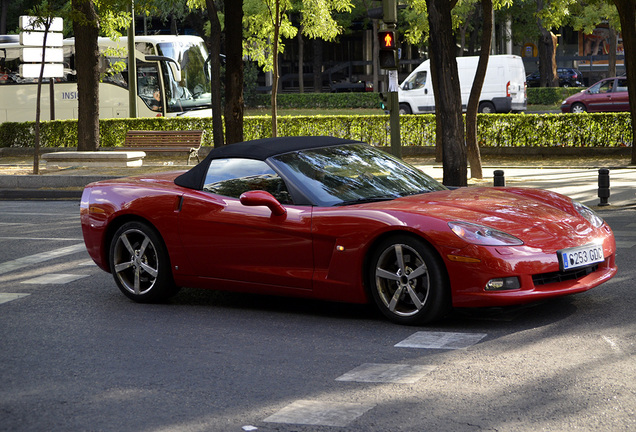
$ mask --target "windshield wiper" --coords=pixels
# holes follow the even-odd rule
[[[401,195],[390,194],[386,195],[370,197],[366,197],[353,200],[344,201],[340,203],[334,205],[336,206],[341,206],[359,204],[387,201],[399,198],[401,197]]]

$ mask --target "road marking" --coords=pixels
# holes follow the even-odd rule
[[[29,241],[33,240],[40,241],[81,241],[84,239],[76,237],[72,238],[59,238],[37,237],[26,237],[20,236],[22,237],[0,237],[0,240],[12,240]]]
[[[617,237],[636,237],[636,232],[632,231],[613,230],[614,236]],[[634,224],[635,225],[636,227],[636,224]]]
[[[84,251],[87,251],[83,242],[75,245],[65,247],[20,258],[10,261],[5,262],[0,264],[0,274],[2,274],[17,270],[31,265],[43,262],[60,257]]]
[[[621,352],[621,350],[617,343],[615,342],[610,338],[606,336],[602,336],[602,339],[609,344],[612,349],[617,352]]]
[[[617,240],[616,242],[617,248],[626,249],[632,248],[632,247],[636,246],[636,241],[623,241]]]
[[[406,365],[402,364],[383,364],[365,363],[335,379],[337,381],[367,382],[372,383],[388,383],[411,384],[416,382],[437,368],[433,366]]]
[[[0,293],[0,304],[12,301],[21,298],[31,295],[27,293]]]
[[[66,219],[79,219],[80,215],[77,213],[70,214],[56,213],[44,213],[22,212],[18,212],[6,211],[8,212],[3,212],[3,216],[14,215],[19,215],[36,216],[40,217],[41,216],[55,216],[60,217]]]
[[[46,274],[41,276],[23,281],[20,283],[27,284],[39,284],[43,285],[48,284],[64,284],[72,282],[89,276],[87,275],[63,274]]]
[[[394,346],[396,347],[407,348],[430,349],[463,349],[471,346],[477,343],[488,334],[476,333],[433,332],[419,331]]]
[[[298,400],[265,419],[264,422],[275,423],[284,423],[327,426],[344,427],[371,409],[375,407],[375,404],[365,403],[327,402],[320,401]]]

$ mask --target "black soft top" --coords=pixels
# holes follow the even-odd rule
[[[325,136],[301,136],[297,137],[282,137],[261,139],[232,144],[212,149],[205,159],[185,173],[177,177],[174,181],[177,185],[188,188],[200,190],[203,186],[204,181],[211,161],[215,159],[234,158],[265,160],[270,157],[286,153],[308,149],[333,146],[351,143],[357,143],[358,141]]]

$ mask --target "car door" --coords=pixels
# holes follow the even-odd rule
[[[596,84],[589,89],[586,99],[588,110],[588,112],[604,112],[613,110],[612,95],[615,82],[615,78],[604,80]]]
[[[627,78],[618,78],[612,94],[612,111],[629,111],[630,109],[629,105],[628,88],[628,83]]]
[[[263,161],[243,160],[223,161],[219,163],[212,162],[210,170],[217,173],[206,178],[204,189],[185,196],[179,215],[179,231],[183,247],[188,257],[188,273],[202,277],[241,283],[253,284],[249,291],[259,291],[258,286],[274,286],[309,290],[312,286],[313,262],[311,227],[311,206],[291,206],[283,180]],[[249,207],[242,204],[239,198],[242,193],[249,190],[266,190],[276,195],[280,202],[287,202],[285,215],[277,216],[266,206]]]

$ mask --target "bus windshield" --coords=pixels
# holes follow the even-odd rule
[[[198,43],[187,42],[169,43],[157,43],[158,55],[168,57],[176,61],[181,66],[181,79],[178,83],[168,62],[162,62],[161,69],[165,87],[166,99],[166,108],[168,112],[182,112],[211,106],[211,85],[209,67],[207,61],[207,52],[202,41]]]

